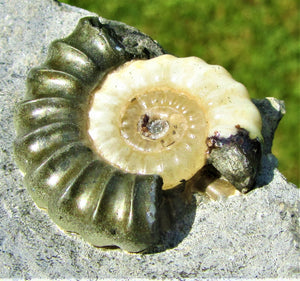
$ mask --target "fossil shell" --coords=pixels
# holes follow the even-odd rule
[[[164,211],[161,206],[163,189],[169,189],[184,182],[191,186],[199,184],[198,172],[207,164],[215,167],[219,173],[241,190],[252,188],[259,161],[261,137],[261,119],[256,107],[252,104],[244,86],[233,80],[226,70],[218,66],[212,66],[197,58],[186,58],[180,59],[170,55],[164,55],[150,60],[136,60],[126,50],[113,30],[99,22],[98,18],[88,17],[81,20],[72,34],[66,38],[55,41],[51,44],[46,62],[42,66],[32,69],[28,75],[26,99],[16,107],[15,124],[17,135],[14,146],[16,162],[23,174],[28,191],[38,206],[47,210],[54,222],[65,230],[78,233],[86,240],[96,246],[114,245],[131,252],[138,252],[159,241],[160,217]],[[218,159],[226,154],[228,150],[243,162],[237,171],[234,164],[231,170],[220,165]]]

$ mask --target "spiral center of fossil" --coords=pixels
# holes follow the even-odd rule
[[[149,139],[156,140],[163,137],[168,131],[170,126],[169,125],[168,121],[163,119],[160,119],[160,117],[148,115],[149,114],[144,114],[138,123],[137,129],[138,131],[144,138]]]
[[[125,141],[132,149],[150,153],[157,153],[168,150],[177,145],[185,134],[189,126],[188,118],[185,114],[185,107],[182,108],[181,102],[187,101],[186,97],[178,95],[172,92],[156,90],[138,96],[132,99],[123,110],[121,120],[121,135]]]
[[[183,91],[167,85],[141,88],[128,88],[124,86],[123,81],[118,80],[114,87],[103,86],[101,90],[95,94],[95,99],[89,114],[90,120],[89,132],[96,150],[103,158],[113,165],[127,172],[142,174],[158,174],[162,176],[165,189],[171,188],[192,177],[205,163],[206,138],[208,129],[206,117],[198,99]],[[117,92],[115,86],[119,88]]]

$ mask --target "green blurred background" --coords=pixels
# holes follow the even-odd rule
[[[245,85],[253,98],[262,98],[271,96],[285,101],[287,113],[282,120],[276,132],[273,148],[273,154],[279,159],[279,170],[291,181],[299,186],[299,162],[300,136],[299,129],[300,109],[299,49],[299,19],[300,15],[299,11],[300,1],[296,0],[228,0],[224,1],[216,0],[208,0],[204,1],[196,0],[129,0],[125,1],[117,0],[62,0],[61,2],[86,9],[106,18],[121,21],[137,28],[159,42],[168,52],[180,57],[197,56],[212,64],[218,64],[224,66],[233,76],[237,80]]]

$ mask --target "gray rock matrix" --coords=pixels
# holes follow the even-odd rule
[[[22,100],[25,92],[25,81],[28,71],[34,66],[40,65],[45,59],[49,43],[55,39],[68,35],[74,28],[80,18],[92,14],[87,11],[69,6],[50,0],[0,0],[0,93],[1,97],[0,118],[0,256],[0,278],[41,279],[85,279],[108,278],[113,279],[142,278],[146,279],[155,278],[195,279],[200,278],[300,278],[299,257],[299,189],[284,178],[276,168],[277,160],[271,153],[273,135],[279,121],[284,113],[284,106],[282,102],[272,98],[254,101],[263,116],[264,153],[257,183],[259,187],[246,195],[215,202],[211,201],[197,194],[192,203],[172,228],[163,234],[162,245],[146,254],[129,254],[118,249],[106,250],[93,247],[74,234],[66,234],[51,222],[47,214],[36,207],[22,183],[22,177],[14,163],[12,149],[14,137],[13,114],[15,104]],[[106,21],[122,33],[138,43],[136,48],[145,47],[154,54],[160,54],[161,50],[154,42],[132,29],[116,23]]]

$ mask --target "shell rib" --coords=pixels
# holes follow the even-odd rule
[[[25,185],[37,205],[45,209],[56,224],[65,230],[78,233],[86,240],[95,246],[109,246],[114,245],[131,252],[139,252],[158,242],[161,229],[161,222],[169,210],[162,201],[167,192],[162,190],[182,185],[192,189],[202,182],[207,165],[213,167],[213,175],[220,174],[240,190],[253,187],[260,151],[261,131],[261,120],[258,111],[251,102],[244,86],[233,80],[226,70],[218,66],[212,66],[197,58],[180,59],[170,55],[164,55],[150,60],[136,60],[121,43],[114,30],[103,24],[95,16],[81,19],[73,33],[66,38],[52,42],[45,64],[31,70],[27,79],[27,91],[25,100],[16,106],[15,123],[17,135],[14,145],[16,162],[24,176]],[[228,159],[234,159],[240,166],[230,163]],[[143,53],[138,58],[147,58],[147,52]],[[223,158],[224,166],[220,165],[219,157]],[[219,192],[212,188],[213,195]]]

